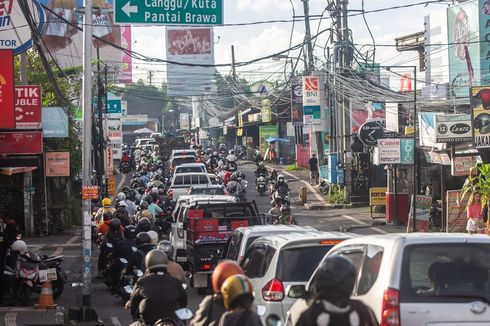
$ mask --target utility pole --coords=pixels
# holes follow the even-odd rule
[[[313,47],[311,41],[311,30],[310,26],[309,7],[309,0],[302,0],[303,2],[304,9],[305,23],[305,41],[307,48],[307,55],[308,59],[307,70],[305,75],[309,75],[310,73],[314,71],[314,66]]]
[[[152,85],[153,73],[154,72],[150,71],[148,72],[149,78],[149,84]]]
[[[103,105],[104,88],[102,82],[101,70],[100,65],[100,58],[99,47],[97,47],[97,79],[98,97],[97,105],[98,113],[99,121],[98,119],[99,139],[99,150],[98,157],[99,155],[97,174],[99,188],[100,190],[99,197],[101,201],[107,194],[102,191],[103,187],[103,177],[105,169],[104,158],[104,139],[103,114]]]
[[[234,45],[231,45],[232,64],[232,72],[233,80],[236,81],[237,81],[236,68],[235,53],[234,49]]]

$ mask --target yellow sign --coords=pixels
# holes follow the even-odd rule
[[[375,188],[370,188],[369,191],[370,202],[370,206],[386,206],[386,196],[387,188],[385,187],[377,187]]]
[[[108,182],[109,188],[109,195],[111,196],[115,196],[116,194],[116,185],[115,176],[109,176],[109,184]]]
[[[237,135],[238,137],[242,137],[243,135],[243,128],[238,128],[237,131]]]

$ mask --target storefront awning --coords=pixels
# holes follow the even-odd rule
[[[0,174],[3,175],[10,176],[15,174],[24,173],[30,172],[38,168],[36,167],[8,167],[6,168],[0,168]]]

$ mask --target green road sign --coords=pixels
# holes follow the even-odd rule
[[[114,23],[125,24],[152,24],[175,25],[223,25],[223,0],[114,0],[115,16]]]

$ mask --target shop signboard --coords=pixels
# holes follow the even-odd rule
[[[108,180],[108,187],[109,195],[111,196],[115,196],[116,194],[116,183],[115,176],[111,175]]]
[[[0,50],[0,117],[1,115],[0,124],[0,129],[15,129],[14,103],[15,100],[14,95],[14,54],[13,50]],[[1,14],[0,18],[2,18]]]
[[[370,206],[386,206],[386,196],[387,188],[385,187],[376,187],[372,188],[369,188],[369,196]]]
[[[6,154],[10,155],[21,154],[40,154],[43,152],[42,139],[42,134],[39,130],[34,132],[0,132],[0,155],[4,155]]]
[[[470,92],[470,102],[471,106],[473,127],[474,143],[476,148],[490,148],[490,114],[488,113],[490,108],[490,86],[487,87],[483,86],[479,86],[477,87],[471,87]]]
[[[466,214],[466,207],[468,198],[462,198],[462,190],[451,190],[447,192],[446,202],[447,204],[446,208],[447,210],[447,232],[466,232],[467,219]]]
[[[435,115],[436,125],[435,129],[436,133],[436,143],[447,143],[452,144],[459,143],[468,142],[472,141],[473,136],[472,131],[471,114],[448,114],[444,115]]]
[[[416,195],[416,228],[417,232],[425,232],[429,231],[429,224],[430,212],[432,204],[432,196],[420,195]]]
[[[64,108],[60,107],[43,107],[41,112],[42,128],[42,133],[44,138],[63,138],[68,137],[68,117],[66,113]]]
[[[384,136],[384,130],[383,126],[379,123],[374,121],[369,121],[371,122],[365,122],[359,129],[359,138],[365,145],[370,146],[374,146],[377,144],[377,140],[383,138]]]
[[[23,85],[19,86],[15,86],[15,121],[16,129],[40,129],[41,125],[41,106],[42,102],[41,93],[41,86]]]
[[[106,173],[108,176],[112,176],[114,172],[114,168],[113,159],[114,161],[112,145],[110,144],[106,147],[105,151],[105,155],[106,169],[107,167]]]
[[[66,177],[70,176],[70,152],[46,152],[45,157],[46,165],[46,177]]]
[[[82,186],[82,200],[94,200],[98,199],[98,186]]]
[[[291,120],[294,126],[302,126],[303,124],[303,89],[302,85],[294,84],[293,86],[292,84],[291,97]]]
[[[478,162],[481,162],[481,157],[477,156],[459,156],[451,159],[451,175],[456,176],[468,176],[472,167],[475,167]]]
[[[414,164],[414,139],[378,139],[378,160],[379,164]]]

